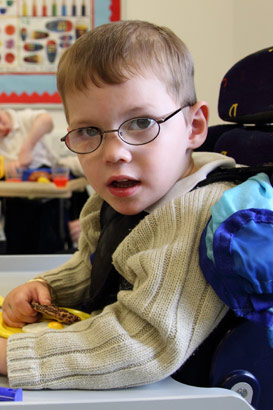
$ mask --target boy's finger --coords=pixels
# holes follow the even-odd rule
[[[23,323],[18,321],[14,321],[10,320],[8,316],[7,316],[5,312],[3,312],[2,315],[3,322],[6,326],[13,327],[21,328],[24,324]]]
[[[47,284],[46,283],[41,283],[37,281],[39,284],[38,288],[37,286],[34,293],[32,293],[32,297],[31,299],[29,298],[30,303],[32,300],[45,305],[50,305],[51,303],[51,297],[49,288]],[[35,283],[35,280],[33,280],[33,283]]]
[[[41,304],[46,305],[51,305],[51,298],[49,293],[48,290],[45,289],[45,291],[39,292],[39,298],[38,302]]]
[[[13,327],[21,328],[22,327],[27,323],[33,323],[37,321],[37,315],[38,317],[37,313],[36,316],[27,316],[21,317],[19,318],[12,315],[9,315],[5,312],[3,312],[2,315],[3,320],[6,326]]]

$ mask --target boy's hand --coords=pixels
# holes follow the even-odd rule
[[[21,285],[14,289],[5,297],[2,309],[2,315],[4,323],[8,326],[13,327],[23,327],[27,323],[33,323],[37,321],[39,314],[33,310],[30,304],[33,300],[41,304],[50,305],[51,303],[51,299],[49,287],[46,283],[42,283],[38,281],[34,281]]]
[[[7,339],[1,338],[0,339],[0,374],[6,376],[7,374],[7,368],[6,353],[7,343]]]

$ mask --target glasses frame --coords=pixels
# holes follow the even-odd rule
[[[134,117],[125,121],[116,129],[112,129],[103,131],[99,128],[92,126],[82,127],[74,129],[70,131],[64,136],[59,141],[64,142],[68,149],[72,152],[78,154],[82,154],[82,155],[91,153],[97,150],[100,146],[103,140],[104,135],[108,133],[117,132],[120,139],[125,143],[129,145],[136,146],[146,145],[156,139],[160,133],[160,124],[164,123],[183,110],[187,106],[184,106],[177,109],[173,112],[162,118],[158,120],[151,117]],[[142,118],[146,118],[150,119],[154,121],[158,124],[158,131],[156,135],[150,140],[146,142],[142,143],[131,143],[124,140],[120,132],[121,127],[126,123],[138,119]],[[67,138],[72,132],[86,129],[91,128],[98,131],[100,138],[100,142],[96,148],[87,152],[79,152],[70,148],[67,143]]]

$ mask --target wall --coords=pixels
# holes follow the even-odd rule
[[[224,75],[231,66],[242,58],[251,53],[267,47],[273,45],[273,27],[272,23],[273,7],[273,0],[196,0],[192,1],[186,0],[123,0],[123,19],[138,19],[147,20],[157,24],[168,26],[185,41],[193,55],[195,63],[195,78],[198,98],[207,100],[211,108],[210,125],[220,122],[217,112],[217,106],[220,83]]]
[[[220,83],[227,70],[240,59],[251,53],[267,47],[273,45],[273,26],[272,22],[273,8],[273,0],[196,0],[192,1],[186,0],[122,0],[122,19],[138,19],[147,20],[157,24],[169,26],[174,31],[185,41],[193,55],[195,63],[195,76],[198,99],[205,99],[210,104],[210,125],[216,124],[220,122],[217,112],[217,106]],[[66,122],[62,110],[53,112],[56,126],[56,135],[62,136],[66,129]]]
[[[234,40],[234,58],[236,62],[238,60],[243,56],[267,47],[271,47],[273,44],[273,26],[272,22],[273,10],[273,0],[234,0],[235,7],[234,18],[235,33]]]

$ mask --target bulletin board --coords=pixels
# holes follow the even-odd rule
[[[107,22],[121,20],[120,0],[0,0],[0,104],[60,104],[61,100],[56,87],[56,71],[59,60],[62,54],[77,38],[90,29]]]

